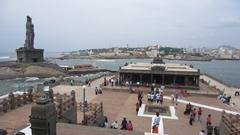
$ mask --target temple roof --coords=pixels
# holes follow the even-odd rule
[[[121,70],[131,70],[138,71],[136,70],[145,71],[149,71],[153,70],[157,71],[156,70],[168,72],[196,72],[197,74],[198,70],[199,69],[195,69],[187,65],[181,64],[170,63],[162,64],[157,64],[141,63],[136,63],[134,64],[129,64],[126,66],[121,67]]]

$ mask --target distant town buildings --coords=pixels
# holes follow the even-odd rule
[[[158,53],[162,58],[168,59],[185,60],[201,60],[224,59],[231,59],[235,60],[236,59],[240,59],[240,49],[238,49],[228,46],[222,46],[213,49],[204,47],[200,48],[179,48],[167,47],[163,47],[157,44],[158,45],[151,45],[144,47],[131,48],[127,47],[123,48],[119,47],[108,48],[98,49],[91,49],[75,51],[68,53],[66,53],[62,54],[64,58],[77,58],[81,57],[92,58],[152,58],[157,57]]]

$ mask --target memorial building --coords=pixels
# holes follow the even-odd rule
[[[195,69],[191,66],[186,65],[182,64],[164,63],[159,64],[153,63],[137,63],[135,64],[129,64],[120,68],[119,73],[119,79],[121,84],[124,85],[126,84],[146,86],[150,86],[153,84],[157,86],[164,86],[170,88],[182,88],[195,89],[199,89],[199,81],[200,71],[199,69]]]

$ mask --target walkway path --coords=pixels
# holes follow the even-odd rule
[[[215,80],[215,79],[210,77],[210,76],[205,75],[201,75],[200,78],[209,83],[210,86],[216,86],[217,89],[224,90],[224,93],[227,95],[232,97],[231,100],[232,100],[231,102],[235,104],[236,108],[240,111],[240,97],[238,96],[234,96],[236,89],[236,88],[230,86],[226,86],[228,85],[222,83],[219,81]]]
[[[83,100],[83,86],[77,85],[78,86],[64,85],[59,85],[55,87],[53,87],[54,94],[55,93],[65,94],[64,93],[70,94],[72,90],[75,90],[76,94],[76,101],[78,102],[82,102]],[[96,96],[95,93],[95,87],[98,87],[99,89],[100,83],[101,85],[104,81],[104,77],[102,77],[93,81],[92,82],[90,86],[86,86],[86,97],[88,102],[92,100]],[[110,78],[114,76],[109,76],[105,78],[107,78],[107,80]]]

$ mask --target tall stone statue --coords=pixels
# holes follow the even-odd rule
[[[44,61],[44,57],[43,55],[44,49],[35,49],[34,46],[34,36],[35,38],[34,29],[34,25],[32,23],[32,18],[29,16],[27,16],[26,29],[26,37],[24,45],[24,47],[19,47],[21,48],[16,49],[17,55],[17,62],[22,63],[29,63],[42,62]]]
[[[26,37],[24,47],[28,49],[33,49],[34,47],[34,35],[35,37],[34,32],[34,25],[32,23],[32,18],[29,16],[27,16],[26,29]]]

